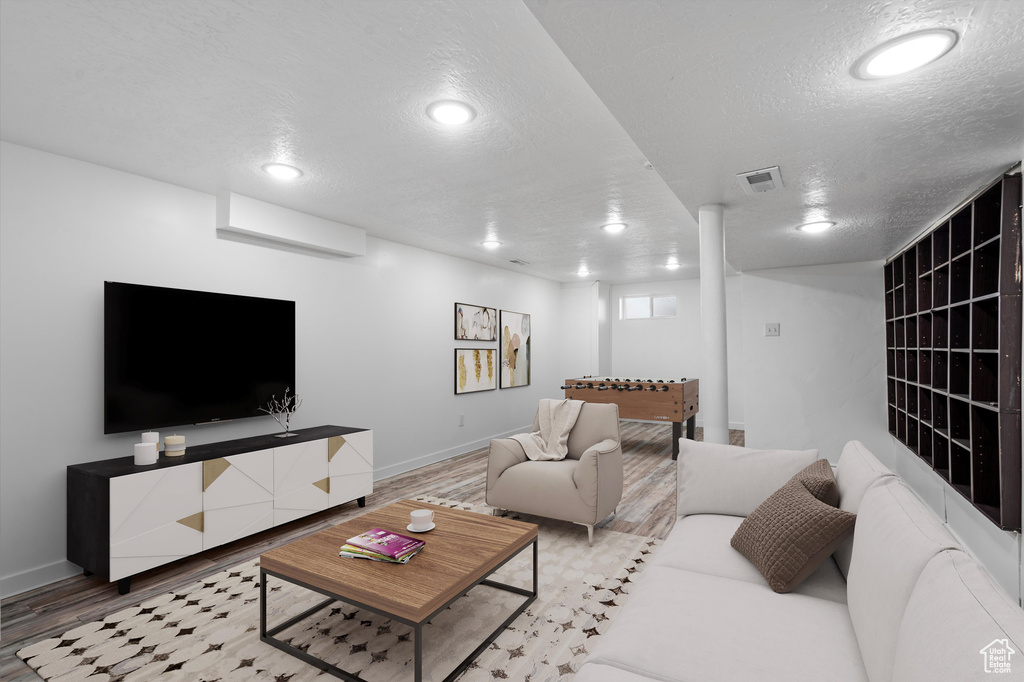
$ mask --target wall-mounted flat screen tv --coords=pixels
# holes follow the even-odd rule
[[[275,395],[282,398],[287,387],[295,394],[295,302],[290,301],[113,282],[104,283],[104,434],[213,422],[265,415],[260,409]]]

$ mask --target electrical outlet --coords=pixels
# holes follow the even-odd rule
[[[776,322],[777,323],[765,323],[765,337],[776,337],[780,336],[780,323]]]
[[[458,426],[463,428],[464,424],[464,414],[459,414],[458,417]]]

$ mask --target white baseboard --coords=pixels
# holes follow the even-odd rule
[[[0,597],[6,598],[74,576],[81,574],[82,569],[74,564],[65,560],[61,560],[52,563],[0,578]]]
[[[509,431],[488,436],[484,438],[458,445],[454,447],[428,454],[375,470],[374,475],[375,481],[387,478],[407,472],[488,446],[492,439],[505,438],[514,434],[527,432],[531,429],[530,425],[525,425]]]
[[[658,420],[625,419],[622,421],[629,421],[642,423],[661,424],[672,423]],[[729,429],[734,430],[745,430],[745,422],[729,422]],[[695,423],[695,426],[703,428],[703,423],[702,419],[698,418]]]

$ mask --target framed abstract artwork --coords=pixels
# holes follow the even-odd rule
[[[491,349],[456,348],[455,353],[455,395],[481,391],[495,390],[497,386],[497,364],[496,351]]]
[[[501,388],[517,387],[530,385],[531,369],[531,323],[529,314],[502,310],[500,314],[501,340]]]
[[[497,340],[497,326],[498,320],[496,308],[478,306],[455,302],[455,340],[469,340],[492,341]]]

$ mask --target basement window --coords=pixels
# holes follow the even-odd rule
[[[663,318],[676,318],[676,296],[654,295],[645,295],[643,296],[628,296],[620,298],[620,319],[640,319]]]

